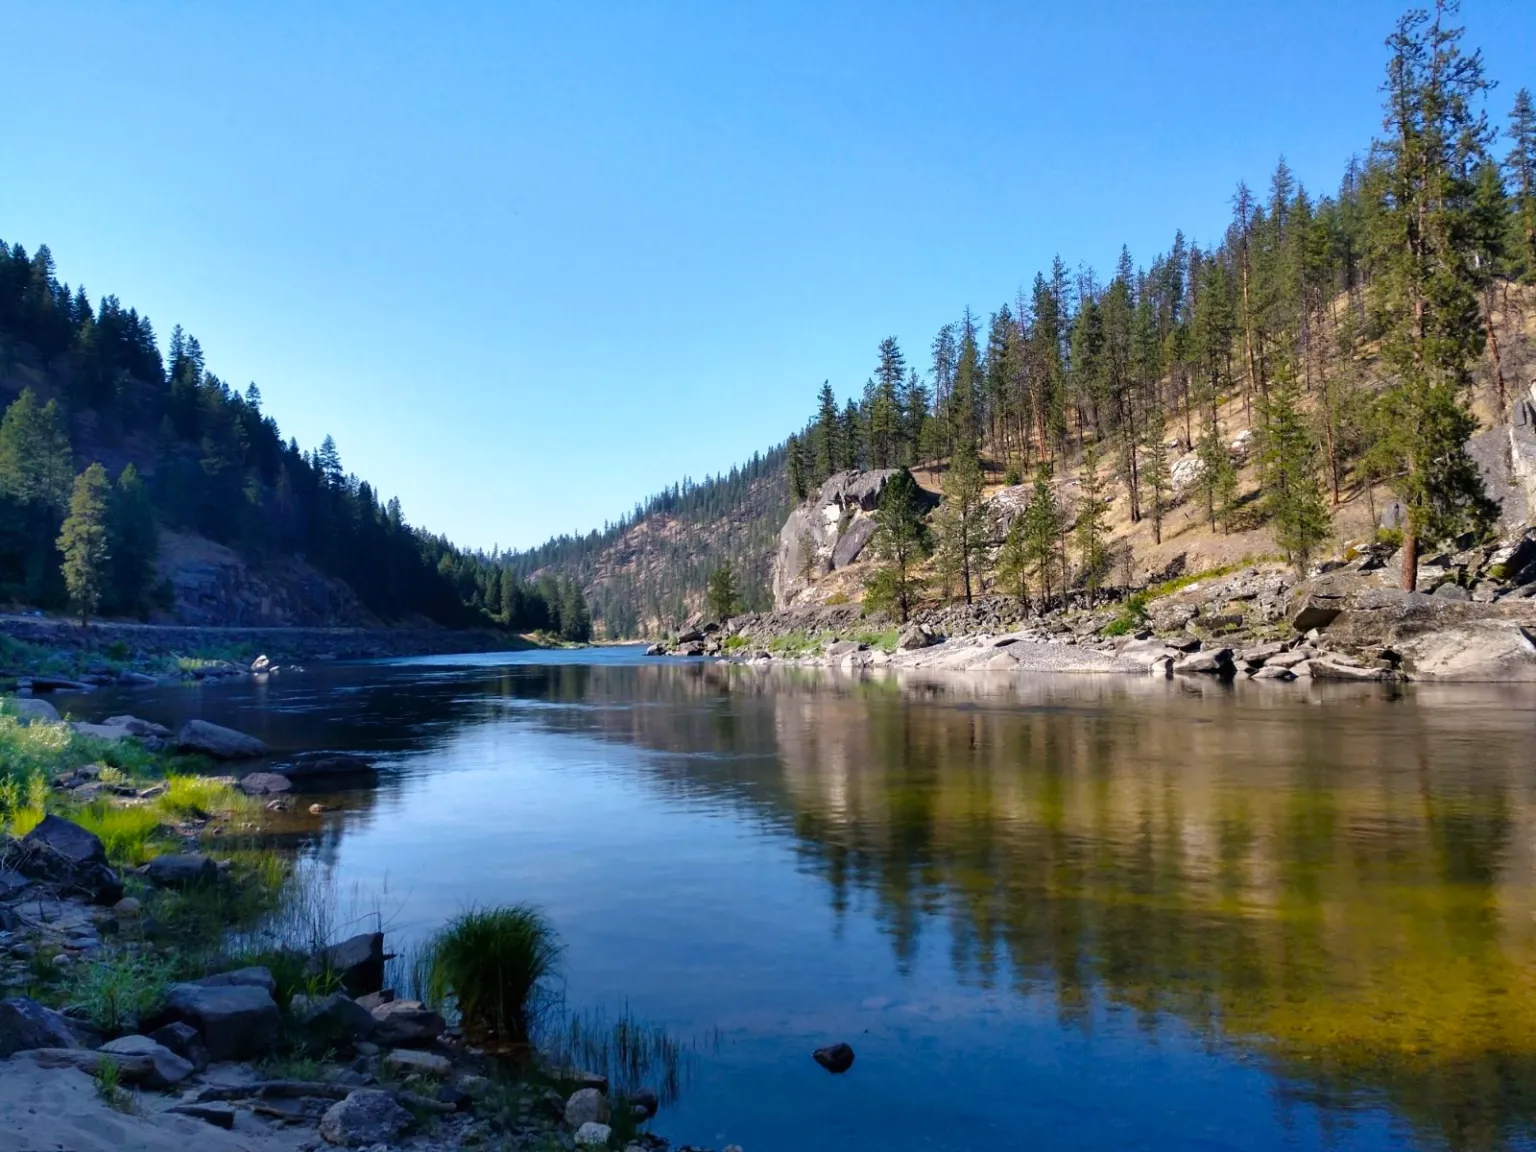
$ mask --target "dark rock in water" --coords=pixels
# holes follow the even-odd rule
[[[281,766],[281,773],[295,783],[304,782],[312,778],[345,778],[361,781],[371,780],[377,777],[377,770],[369,759],[360,755],[338,752],[313,752],[299,755],[290,762]]]
[[[18,997],[0,1001],[0,1058],[8,1058],[18,1051],[45,1048],[79,1048],[80,1043],[64,1016],[27,998]]]
[[[286,776],[277,773],[259,772],[249,774],[239,780],[238,786],[241,791],[250,796],[279,795],[290,792],[293,787],[291,780]]]
[[[76,691],[86,692],[91,691],[94,686],[88,683],[61,677],[45,676],[32,676],[30,680],[31,689],[36,692],[63,691],[67,692]]]
[[[166,854],[153,859],[145,866],[145,876],[154,884],[161,887],[182,887],[202,883],[215,883],[218,878],[218,867],[211,858],[200,854]]]
[[[198,753],[222,760],[254,759],[267,756],[270,750],[264,742],[247,734],[201,720],[189,720],[177,735],[177,747],[180,751]]]
[[[33,879],[48,881],[83,894],[97,904],[114,904],[124,896],[123,886],[117,874],[108,866],[102,842],[88,830],[50,813],[23,839],[16,871]]]
[[[202,984],[176,984],[167,989],[165,1015],[196,1027],[201,1036],[211,1059],[215,1061],[248,1059],[268,1053],[278,1041],[282,1015],[268,989],[257,985],[237,984],[210,986]]]
[[[683,631],[676,639],[676,643],[679,645],[689,644],[703,641],[705,637],[704,632],[696,628]]]
[[[844,1042],[815,1050],[813,1057],[818,1064],[833,1074],[842,1074],[852,1067],[855,1058],[853,1049]]]
[[[323,1052],[329,1049],[344,1051],[351,1049],[357,1040],[371,1037],[379,1026],[368,1010],[341,993],[326,996],[295,995],[289,1005],[289,1017],[300,1033],[305,1047],[311,1051]]]
[[[187,1023],[178,1021],[166,1025],[150,1033],[149,1038],[189,1062],[197,1072],[201,1072],[207,1067],[209,1060],[208,1051],[196,1029]]]
[[[308,963],[308,970],[314,974],[329,973],[338,977],[350,995],[360,996],[381,992],[383,985],[385,960],[382,933],[365,933],[313,953]]]
[[[173,734],[171,730],[165,726],[130,715],[119,715],[108,718],[101,723],[105,726],[123,729],[128,735],[137,738],[170,738]]]
[[[650,1089],[640,1089],[628,1098],[630,1103],[642,1112],[646,1119],[653,1117],[657,1114],[660,1104],[658,1094]]]
[[[665,654],[665,649],[660,643],[654,643],[647,646],[644,651],[644,655],[649,656],[660,656]]]

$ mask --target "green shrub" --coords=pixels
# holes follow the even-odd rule
[[[521,904],[484,910],[472,909],[451,920],[429,943],[423,953],[428,999],[437,1006],[453,1002],[468,1033],[493,1036],[506,1045],[527,1045],[533,1025],[550,1000],[547,983],[556,970],[561,949],[556,934],[543,914],[531,906]]]
[[[136,1030],[141,1020],[152,1015],[161,1005],[172,974],[167,963],[148,956],[119,952],[96,957],[91,962],[73,965],[65,993],[66,1003],[79,1012],[95,1027],[110,1036]]]
[[[114,863],[135,866],[142,865],[159,853],[154,840],[163,827],[159,812],[145,806],[113,807],[103,800],[98,800],[72,814],[73,821],[94,834],[101,840],[109,858]]]

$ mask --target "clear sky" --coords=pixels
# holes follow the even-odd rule
[[[1261,187],[1282,152],[1309,188],[1326,191],[1378,127],[1384,39],[1402,5],[1379,0],[1019,3],[664,3],[0,3],[0,238],[51,246],[63,278],[147,311],[164,341],[177,321],[201,340],[211,370],[236,386],[258,382],[268,410],[305,448],[334,433],[346,467],[402,499],[408,518],[471,546],[528,546],[555,532],[595,528],[671,481],[720,470],[781,439],[805,419],[824,377],[844,396],[862,389],[881,337],[894,334],[920,366],[936,329],[968,305],[983,315],[1007,300],[1056,254],[1109,269],[1123,241],[1144,264],[1182,227],[1193,240],[1219,239],[1239,177]],[[1536,86],[1536,1],[1468,0],[1462,16],[1500,86],[1490,104],[1501,122],[1518,86]]]

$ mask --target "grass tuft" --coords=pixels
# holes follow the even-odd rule
[[[425,947],[422,958],[427,996],[431,1003],[455,1007],[467,1032],[496,1039],[505,1045],[526,1046],[535,1023],[551,1002],[547,984],[556,972],[561,948],[556,934],[542,912],[526,904],[487,909],[472,909],[451,920]]]
[[[106,800],[98,800],[70,814],[71,820],[99,837],[110,860],[134,866],[142,865],[159,853],[159,847],[155,842],[163,827],[163,821],[158,811],[146,806],[113,807]]]
[[[73,965],[64,994],[66,1004],[81,1014],[95,1027],[110,1036],[132,1031],[160,1008],[167,988],[173,978],[170,963],[151,956],[124,951],[96,956],[91,962]]]

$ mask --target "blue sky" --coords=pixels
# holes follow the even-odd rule
[[[211,369],[238,387],[255,380],[284,431],[308,447],[333,433],[347,467],[403,500],[408,518],[471,546],[530,546],[554,532],[592,529],[673,480],[720,470],[783,438],[803,420],[824,377],[844,396],[863,387],[881,337],[894,334],[921,365],[934,331],[968,305],[985,315],[1057,254],[1108,269],[1124,242],[1144,264],[1182,227],[1193,240],[1218,239],[1237,179],[1262,186],[1280,153],[1313,190],[1329,189],[1378,126],[1384,39],[1402,5],[1381,0],[1014,3],[126,4],[0,2],[7,52],[0,78],[0,238],[51,245],[63,277],[148,311],[164,341],[178,321],[201,340]],[[1467,0],[1468,42],[1484,47],[1500,122],[1518,86],[1536,86],[1536,2]]]

